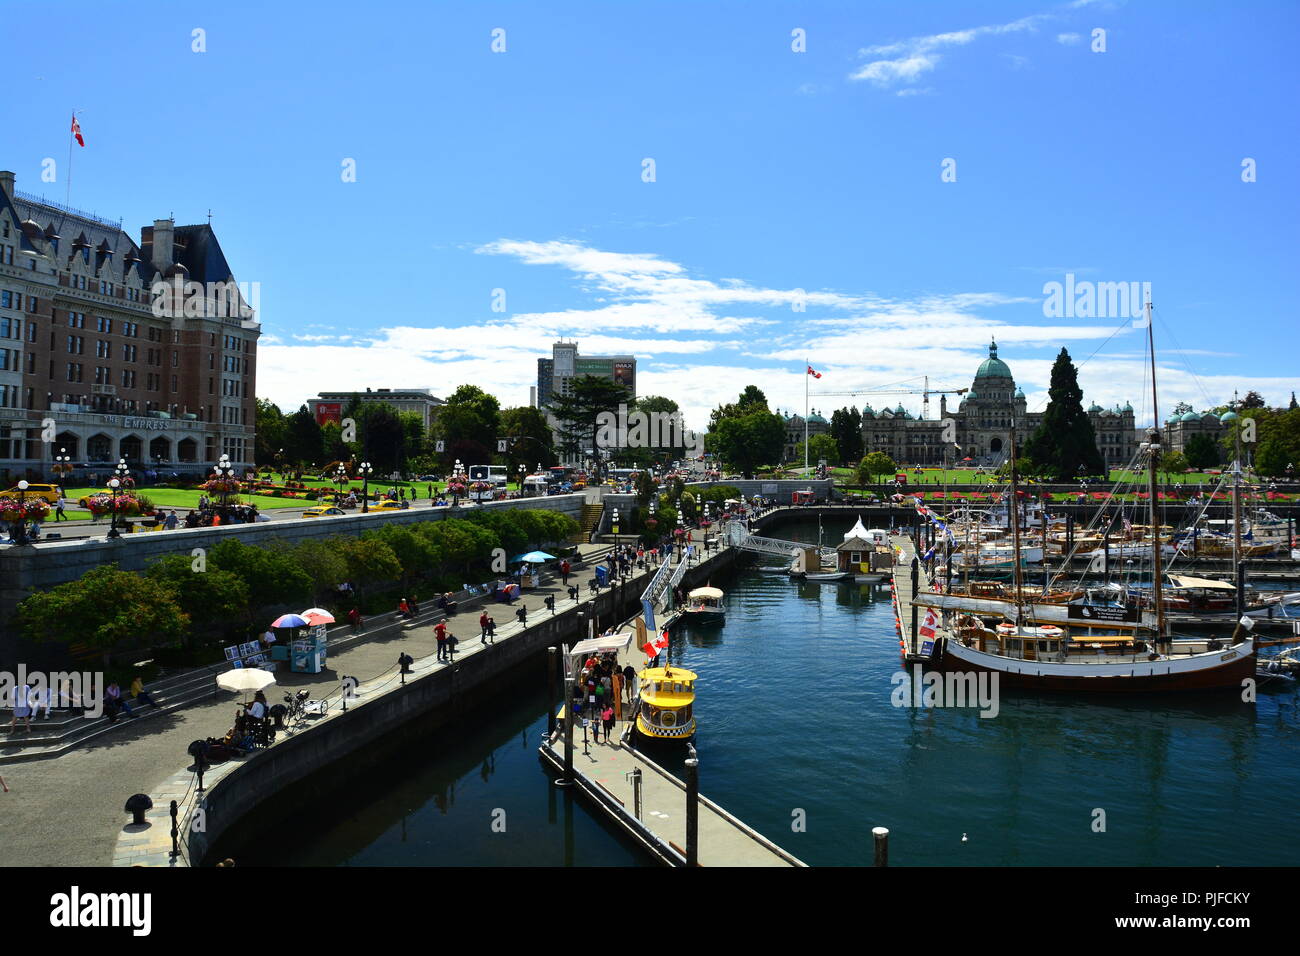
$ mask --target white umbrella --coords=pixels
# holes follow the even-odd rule
[[[238,668],[217,675],[217,684],[220,689],[238,692],[255,692],[263,690],[276,683],[274,674],[259,668]]]

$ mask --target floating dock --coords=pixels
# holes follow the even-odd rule
[[[907,662],[925,662],[930,660],[931,652],[925,649],[919,635],[919,623],[913,623],[913,586],[911,568],[913,559],[917,557],[915,546],[911,537],[902,534],[891,537],[891,542],[895,555],[895,565],[891,590],[895,612],[896,627],[899,636],[900,652]],[[918,562],[916,590],[929,590],[930,578],[923,563]]]

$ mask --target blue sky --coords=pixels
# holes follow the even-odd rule
[[[578,338],[582,351],[638,354],[640,392],[672,395],[700,427],[708,408],[757,382],[775,407],[802,409],[805,357],[824,374],[814,389],[850,391],[917,382],[966,387],[992,335],[1035,409],[1043,405],[1050,363],[1063,344],[1076,359],[1087,399],[1144,409],[1143,334],[1124,318],[1046,318],[1044,282],[1150,282],[1155,306],[1163,413],[1182,399],[1202,408],[1253,387],[1277,404],[1298,388],[1293,284],[1300,214],[1295,103],[1300,5],[1181,3],[787,3],[735,2],[267,4],[99,3],[70,1],[4,6],[13,86],[1,109],[0,167],[16,171],[20,189],[63,200],[69,111],[76,106],[88,146],[76,153],[71,204],[122,220],[132,235],[159,216],[213,224],[239,280],[259,282],[263,331],[258,393],[291,408],[319,389],[428,386],[441,395],[470,380],[519,405],[554,338]],[[920,407],[920,396],[815,398],[824,411],[850,402]],[[55,185],[38,181],[46,156],[60,164]],[[505,289],[506,313],[492,311],[493,289]],[[1242,182],[1243,159],[1255,160],[1257,181]],[[356,160],[356,182],[341,181],[344,160]],[[491,51],[495,28],[505,29],[505,53]],[[193,30],[203,29],[207,52],[193,53]],[[941,180],[944,160],[955,160],[956,182]],[[643,159],[655,160],[655,182],[643,182]]]

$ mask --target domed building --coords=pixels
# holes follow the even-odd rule
[[[940,395],[939,420],[929,421],[914,418],[899,405],[897,409],[873,413],[869,407],[863,411],[862,429],[865,452],[882,451],[902,465],[953,465],[969,457],[976,466],[995,466],[1004,462],[1010,451],[1010,431],[1014,423],[1019,444],[1027,440],[1042,421],[1043,412],[1027,412],[1025,394],[1016,384],[1008,364],[998,357],[996,341],[990,343],[988,357],[979,365],[971,385],[953,411],[948,408],[948,395]],[[1134,413],[1131,404],[1106,410],[1094,403],[1088,410],[1102,458],[1110,467],[1121,467],[1132,458],[1140,440],[1134,425]],[[953,422],[954,441],[945,441],[945,419]]]

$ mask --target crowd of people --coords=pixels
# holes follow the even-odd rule
[[[630,664],[620,669],[615,652],[606,652],[588,657],[575,683],[570,704],[574,718],[590,729],[593,741],[599,743],[602,735],[607,743],[616,738],[617,722],[624,719],[624,704],[630,706],[636,698],[636,671]]]

